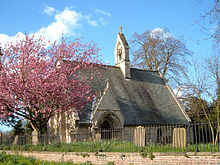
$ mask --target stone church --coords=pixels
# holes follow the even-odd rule
[[[138,126],[142,126],[145,128],[150,125],[179,124],[186,124],[190,122],[190,120],[186,113],[166,81],[164,80],[159,72],[132,68],[130,67],[129,50],[129,45],[123,33],[119,32],[117,36],[114,53],[115,59],[115,66],[103,66],[103,81],[101,81],[92,85],[93,91],[98,94],[92,103],[85,106],[85,110],[81,113],[72,112],[74,113],[71,115],[59,114],[50,119],[48,126],[48,133],[51,135],[59,135],[63,142],[69,142],[73,141],[71,135],[79,133],[86,134],[105,129],[118,129],[131,132]]]

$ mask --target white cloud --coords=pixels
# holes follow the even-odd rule
[[[111,13],[108,12],[100,9],[95,9],[93,10],[97,13],[99,13],[106,16],[111,17],[112,16]]]
[[[157,35],[162,34],[163,34],[163,35],[165,38],[172,37],[172,36],[169,32],[164,30],[165,29],[160,28],[156,28],[151,31],[151,36],[153,37],[157,37]]]
[[[93,20],[90,19],[92,18],[88,15],[84,17],[86,18],[86,19],[91,26],[98,26],[98,25],[97,21]]]
[[[188,93],[186,92],[190,89],[186,86],[178,86],[180,87],[176,87],[173,91],[175,95],[179,98],[183,97],[185,93]]]
[[[40,28],[37,32],[34,32],[36,36],[42,36],[47,40],[53,41],[58,40],[60,39],[62,35],[65,36],[74,36],[75,34],[75,30],[81,26],[80,21],[84,18],[82,14],[70,9],[66,8],[66,9],[59,13],[54,16],[54,20],[52,23],[45,27]],[[8,42],[10,42],[15,43],[15,42],[20,40],[24,38],[21,37],[26,36],[22,33],[20,32],[13,36],[9,36],[5,34],[0,34],[0,43],[2,46],[2,47]]]
[[[100,19],[99,17],[99,23],[103,26],[105,26],[110,22],[106,21],[102,16]]]
[[[70,9],[66,8],[65,10],[55,15],[55,21],[46,27],[43,27],[37,32],[36,33],[37,36],[43,36],[48,40],[52,41],[59,40],[62,35],[65,36],[74,36],[75,34],[75,29],[81,26],[80,22],[83,18],[83,16],[82,14]]]
[[[161,28],[156,28],[151,31],[153,33],[159,33],[165,31]]]
[[[95,8],[91,8],[98,16],[99,14],[99,18],[97,22],[96,23],[100,25],[105,26],[108,24],[109,24],[108,18],[107,17],[111,18],[112,16],[110,12],[105,11],[101,9]]]
[[[11,43],[16,44],[16,42],[18,42],[23,39],[25,38],[25,36],[22,32],[18,32],[15,36],[9,36],[5,34],[0,34],[0,47],[5,47],[7,43]]]
[[[44,13],[50,16],[52,16],[55,10],[53,7],[47,6],[44,8]]]
[[[77,29],[79,29],[82,25],[83,20],[87,20],[85,21],[91,26],[98,26],[100,25],[105,26],[108,22],[105,21],[102,17],[97,20],[97,21],[92,19],[90,15],[85,15],[81,14],[81,13],[69,8],[65,8],[62,12],[57,12],[55,9],[51,7],[47,6],[44,10],[45,14],[51,15],[56,11],[57,13],[54,16],[54,21],[50,24],[47,26],[41,28],[37,31],[32,33],[33,35],[33,33],[37,36],[42,36],[47,40],[54,41],[59,40],[62,36],[75,36],[76,30]],[[9,36],[5,34],[0,34],[0,46],[4,46],[7,42],[10,42],[15,43],[20,40],[25,36],[23,33],[19,32],[14,36]],[[96,13],[97,12],[101,13],[110,17],[111,17],[111,14],[107,12],[97,9]]]

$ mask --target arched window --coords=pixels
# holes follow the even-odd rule
[[[118,61],[119,63],[122,58],[122,47],[120,43],[119,42],[117,49],[117,50]]]

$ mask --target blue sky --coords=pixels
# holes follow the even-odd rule
[[[20,38],[24,33],[33,33],[42,35],[51,40],[59,40],[62,34],[70,39],[79,38],[83,38],[84,41],[89,42],[93,41],[97,43],[99,48],[103,48],[101,52],[103,60],[111,65],[114,65],[114,55],[113,53],[116,39],[120,26],[123,26],[123,31],[128,41],[131,40],[134,32],[142,33],[146,30],[152,30],[156,28],[168,28],[171,34],[175,37],[184,37],[187,47],[196,55],[204,57],[211,53],[212,45],[212,40],[203,40],[208,37],[202,33],[200,27],[193,23],[200,19],[200,15],[209,9],[212,6],[213,0],[186,0],[182,1],[178,0],[111,0],[107,1],[101,0],[18,0],[2,0],[1,3],[0,18],[1,22],[0,31],[0,43],[2,46],[8,41],[13,41],[19,34]],[[201,21],[202,25],[205,22]]]
[[[202,40],[207,37],[201,32],[201,28],[197,25],[193,25],[193,22],[199,20],[201,14],[208,10],[212,4],[212,0],[186,0],[182,1],[178,0],[139,0],[137,1],[119,0],[104,1],[98,0],[29,0],[9,0],[1,2],[0,18],[1,22],[0,31],[0,43],[13,38],[18,32],[25,33],[35,33],[45,35],[52,40],[59,39],[62,33],[71,39],[82,37],[86,42],[95,41],[102,50],[101,53],[103,57],[103,60],[109,62],[112,66],[114,63],[114,57],[113,53],[116,37],[120,26],[123,26],[123,31],[128,41],[131,39],[134,32],[142,33],[146,30],[152,30],[156,28],[168,28],[171,34],[176,37],[181,37],[183,36],[189,49],[193,51],[196,54],[201,54],[201,56],[206,56],[211,50],[212,40]],[[201,40],[199,44],[196,41]]]

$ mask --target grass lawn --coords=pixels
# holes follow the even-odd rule
[[[58,143],[43,145],[45,144],[31,145],[32,144],[24,145],[0,145],[0,150],[10,150],[31,151],[49,151],[56,152],[54,151],[61,152],[100,152],[98,151],[107,152],[145,152],[143,151],[150,152],[197,152],[195,151],[204,152],[213,152],[218,151],[220,150],[220,146],[218,143],[215,147],[214,145],[209,143],[210,144],[189,145],[185,148],[174,148],[173,149],[172,144],[161,145],[163,144],[148,144],[144,147],[142,147],[138,146],[131,142],[123,142],[116,140],[105,140],[101,141],[92,141],[78,142],[74,142],[70,144],[64,143]]]

